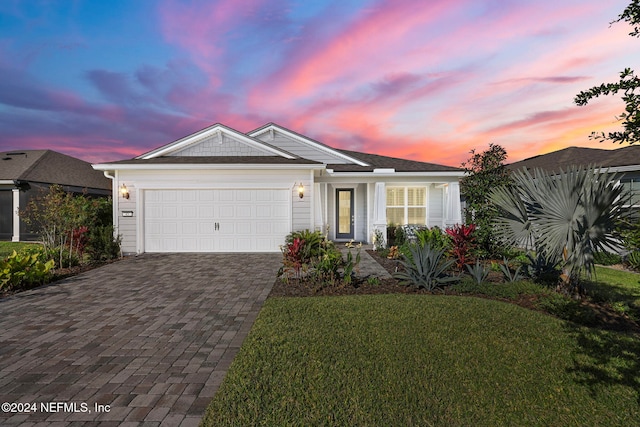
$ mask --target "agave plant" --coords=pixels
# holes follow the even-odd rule
[[[539,254],[543,254],[550,263],[560,260],[563,270],[562,278],[565,284],[573,283],[583,271],[590,275],[595,269],[593,254],[597,250],[620,247],[620,242],[615,233],[615,221],[628,213],[623,207],[629,203],[630,194],[618,185],[619,176],[593,167],[582,168],[574,167],[565,172],[561,170],[559,174],[550,173],[537,169],[531,174],[526,168],[512,173],[513,185],[494,189],[489,198],[500,210],[495,224],[497,235],[506,243],[535,250]]]
[[[402,284],[414,285],[419,288],[424,288],[428,290],[432,290],[441,285],[451,282],[459,280],[458,277],[446,275],[446,271],[453,265],[454,261],[445,259],[445,250],[432,248],[429,244],[424,245],[416,244],[410,245],[410,258],[404,255],[400,263],[406,271],[393,273],[393,277],[400,280]]]

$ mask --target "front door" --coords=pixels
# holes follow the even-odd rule
[[[354,189],[336,189],[336,239],[354,239]]]

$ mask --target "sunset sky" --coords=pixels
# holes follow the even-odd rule
[[[640,39],[628,35],[632,28],[624,22],[610,25],[630,2],[626,0],[282,0],[218,0],[189,1],[167,0],[47,0],[37,1],[1,0],[0,5],[0,151],[19,149],[52,149],[93,162],[113,161],[132,157],[219,122],[245,133],[271,121],[335,147],[457,166],[467,158],[471,149],[485,150],[489,143],[501,144],[509,153],[509,162],[571,146],[613,149],[620,146],[589,140],[589,132],[620,128],[614,117],[624,110],[620,97],[601,98],[582,108],[572,103],[577,92],[616,79],[625,66],[640,70]]]

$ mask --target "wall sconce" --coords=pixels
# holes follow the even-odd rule
[[[298,193],[301,200],[304,196],[304,187],[302,183],[301,182],[298,186]]]
[[[121,195],[124,199],[129,199],[130,196],[129,191],[126,186],[125,184],[122,184],[119,190],[119,191]]]

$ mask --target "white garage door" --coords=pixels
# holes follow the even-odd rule
[[[289,190],[271,189],[199,189],[197,190],[145,190],[144,195],[144,239],[146,252],[268,252],[279,251],[279,245],[283,244],[285,236],[290,232]]]

